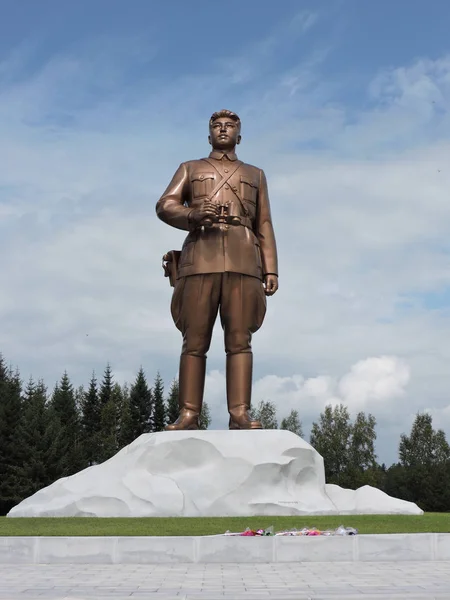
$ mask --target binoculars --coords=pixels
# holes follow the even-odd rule
[[[202,221],[202,225],[206,227],[212,227],[213,223],[227,224],[235,226],[241,225],[241,218],[236,215],[229,215],[229,204],[219,204],[219,215],[214,219],[206,218]]]

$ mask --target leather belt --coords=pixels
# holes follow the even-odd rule
[[[211,228],[218,228],[223,225],[226,225],[231,228],[236,227],[243,226],[248,228],[253,231],[253,225],[252,220],[248,217],[240,216],[240,224],[238,225],[233,225],[225,223],[218,222],[216,221],[212,223]]]
[[[241,225],[250,229],[254,229],[253,228],[252,220],[248,217],[240,217],[241,223],[240,223]]]

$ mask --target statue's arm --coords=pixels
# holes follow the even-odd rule
[[[256,218],[256,234],[260,244],[263,272],[264,277],[271,275],[278,276],[278,261],[277,250],[273,226],[272,222],[267,182],[264,171],[260,169],[260,177]]]
[[[189,178],[188,169],[185,163],[182,163],[177,170],[168,186],[156,205],[156,212],[158,217],[166,223],[176,228],[184,230],[189,230],[190,226],[188,218],[193,208],[185,207],[185,202],[187,195]]]

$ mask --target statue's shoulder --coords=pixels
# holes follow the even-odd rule
[[[243,163],[243,167],[244,166],[249,169],[254,170],[256,172],[260,172],[262,170],[261,168],[256,166],[249,163]]]
[[[243,169],[250,175],[254,177],[259,177],[261,173],[263,173],[262,169],[258,167],[248,163],[244,163],[241,165],[241,169]]]
[[[190,160],[185,161],[181,164],[184,165],[188,170],[191,169],[195,169],[200,168],[205,166],[205,162],[204,159],[192,159]]]

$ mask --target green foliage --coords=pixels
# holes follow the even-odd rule
[[[163,431],[166,424],[166,409],[164,399],[164,385],[161,377],[158,371],[155,379],[154,384],[152,392],[153,400],[153,417],[152,430],[155,432]]]
[[[120,449],[128,445],[134,441],[133,423],[132,421],[130,401],[130,391],[127,384],[123,384],[122,389],[121,404],[119,408],[119,422],[118,443],[119,449]]]
[[[399,449],[399,453],[400,463],[404,466],[409,467],[438,465],[450,459],[450,447],[446,439],[445,433],[441,430],[435,431],[432,425],[432,416],[426,412],[422,414],[417,414],[409,436],[402,434]]]
[[[19,374],[7,369],[3,358],[0,354],[0,511],[5,512],[22,499],[26,486],[19,469],[25,457],[26,450],[21,439],[23,424],[23,403],[21,395],[21,383]]]
[[[152,393],[147,383],[146,377],[142,367],[138,371],[136,379],[130,390],[129,404],[130,416],[130,427],[129,436],[130,440],[126,443],[130,443],[142,434],[152,431],[152,422],[153,402]]]
[[[116,435],[116,408],[113,400],[110,399],[104,406],[101,413],[101,439],[98,461],[100,463],[105,461],[112,457],[118,450]]]
[[[50,411],[47,406],[47,392],[44,382],[40,381],[36,384],[30,379],[24,393],[22,440],[27,451],[26,456],[20,470],[25,483],[24,496],[29,496],[53,482],[52,475],[58,477],[59,449],[58,444],[60,423],[54,411]]]
[[[105,369],[99,396],[101,409],[111,400],[111,398],[113,387],[113,379],[112,370],[110,364],[108,363]]]
[[[110,397],[106,404],[102,407],[101,416],[100,450],[99,461],[102,462],[109,459],[116,454],[119,449],[120,425],[120,420],[123,403],[122,387],[117,383],[112,385]]]
[[[434,430],[431,415],[425,413],[416,415],[409,437],[406,433],[401,436],[399,447],[399,454],[400,462],[387,470],[385,489],[387,493],[403,499],[415,502],[425,511],[450,511],[450,448],[443,430]]]
[[[303,439],[303,433],[302,424],[300,420],[298,411],[293,409],[292,409],[288,417],[284,418],[281,423],[281,429],[289,431],[294,433]]]
[[[356,489],[364,485],[376,485],[377,478],[379,474],[377,470],[377,464],[375,450],[376,430],[375,432],[376,420],[374,416],[370,414],[367,417],[364,412],[359,412],[354,422],[351,427],[351,435],[349,449],[347,472],[347,485],[352,488]]]
[[[352,431],[348,409],[341,404],[334,407],[330,405],[326,406],[324,412],[320,414],[319,423],[313,423],[310,438],[310,443],[324,459],[326,482],[341,485],[346,478],[346,472],[349,462],[349,453]]]
[[[7,367],[0,353],[0,514],[5,514],[12,506],[58,479],[108,459],[142,433],[163,430],[167,422],[174,422],[178,416],[179,387],[177,379],[172,382],[166,403],[164,399],[164,384],[159,372],[155,377],[153,389],[149,388],[143,369],[138,370],[133,386],[114,384],[111,366],[107,364],[100,387],[93,372],[86,392],[81,385],[75,390],[68,375],[64,372],[49,399],[44,382],[30,379],[23,389],[20,374]],[[352,422],[347,408],[342,404],[335,407],[327,406],[311,430],[311,443],[323,457],[327,482],[354,489],[367,484],[381,489],[392,496],[416,503],[425,511],[450,512],[450,447],[443,430],[433,428],[432,417],[426,413],[416,415],[410,433],[401,435],[399,446],[399,462],[388,468],[377,463],[375,451],[376,421],[373,415],[360,412]],[[252,416],[259,419],[265,429],[276,429],[278,425],[275,403],[261,400]],[[281,428],[304,437],[298,411],[294,409],[281,423]],[[200,429],[207,429],[211,421],[210,408],[204,402],[200,419]]]
[[[93,371],[89,386],[88,391],[84,393],[81,402],[81,425],[85,459],[89,466],[97,463],[100,455],[101,408],[97,385],[97,380]]]
[[[56,385],[49,404],[50,417],[53,421],[53,428],[55,432],[55,452],[57,456],[55,463],[52,466],[54,471],[53,476],[53,480],[57,478],[68,476],[82,469],[85,465],[84,455],[82,444],[82,435],[80,419],[77,409],[74,389],[67,373],[65,372],[62,377],[59,384]]]
[[[167,401],[167,409],[166,407],[167,421],[169,423],[173,423],[177,420],[179,413],[179,383],[177,378],[172,383],[169,391],[169,395]]]
[[[105,369],[103,378],[99,393],[100,417],[98,452],[97,462],[103,462],[113,456],[118,451],[118,428],[119,430],[118,418],[119,408],[121,400],[120,396],[121,392],[120,386],[114,385],[112,371],[109,362]]]
[[[203,402],[203,403],[199,420],[199,426],[200,430],[207,430],[211,422],[210,410],[206,402]]]
[[[317,450],[324,460],[326,482],[332,483],[353,489],[369,484],[373,484],[380,476],[377,470],[377,465],[374,444],[376,437],[375,427],[376,421],[372,414],[367,416],[362,412],[358,413],[354,423],[351,422],[349,411],[342,403],[333,407],[329,404],[320,416],[318,423],[313,423],[310,440],[311,445]]]
[[[270,401],[260,401],[257,407],[252,412],[252,418],[253,418],[261,422],[263,429],[277,429],[278,425],[276,413],[276,407],[274,403]]]

